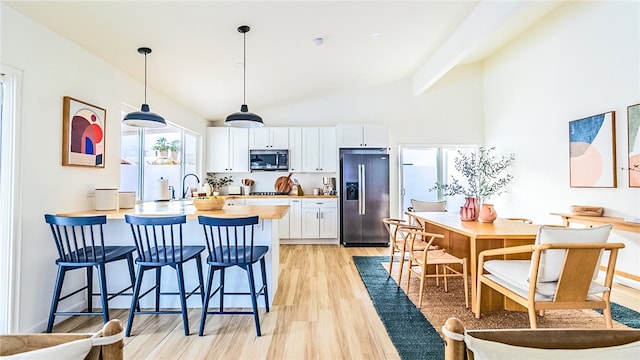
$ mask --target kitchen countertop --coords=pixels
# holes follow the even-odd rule
[[[338,195],[303,195],[299,196],[295,195],[220,195],[227,199],[244,199],[267,198],[290,199],[309,198],[338,198]]]
[[[187,215],[187,219],[197,219],[198,215],[221,217],[225,218],[242,217],[256,215],[261,219],[281,219],[289,210],[289,205],[259,205],[225,206],[222,210],[202,211],[198,210],[192,205],[191,201],[179,201],[146,202],[141,204],[137,204],[134,209],[122,209],[105,211],[95,210],[82,211],[58,214],[64,216],[106,215],[109,220],[124,219],[125,214],[144,215],[150,216],[177,215]]]

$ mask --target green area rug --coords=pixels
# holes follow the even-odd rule
[[[444,342],[437,331],[424,315],[398,286],[393,277],[389,278],[387,270],[381,263],[387,262],[389,258],[385,256],[353,256],[353,260],[366,288],[379,315],[388,332],[389,336],[402,359],[444,359]],[[640,313],[611,302],[612,319],[617,322],[636,329],[640,328]],[[524,322],[528,326],[525,315]]]
[[[390,338],[402,359],[444,359],[444,341],[430,323],[420,311],[397,285],[393,278],[389,278],[387,270],[381,265],[382,261],[388,260],[388,257],[374,256],[353,256],[354,262],[375,306],[380,318],[385,326]]]

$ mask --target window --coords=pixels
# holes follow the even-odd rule
[[[120,191],[137,192],[136,198],[146,201],[158,200],[159,184],[160,178],[167,179],[174,198],[182,198],[182,180],[185,174],[197,172],[199,135],[193,133],[175,126],[168,123],[168,127],[157,129],[142,129],[121,124],[121,168]],[[190,186],[195,186],[195,179],[190,179]]]
[[[444,197],[440,191],[428,191],[437,182],[447,183],[453,176],[459,177],[458,173],[455,169],[455,159],[458,155],[458,151],[465,153],[472,153],[476,151],[476,147],[447,147],[425,146],[403,146],[400,150],[400,161],[401,167],[400,172],[401,180],[400,178],[401,188],[400,198],[401,214],[411,205],[411,199],[426,201],[435,201],[444,200]],[[464,203],[464,195],[446,197],[448,211],[457,211]]]

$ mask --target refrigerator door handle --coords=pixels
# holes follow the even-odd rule
[[[365,215],[366,211],[366,179],[366,169],[364,164],[362,164],[362,187],[363,191],[362,200],[362,214]]]
[[[362,185],[363,180],[362,176],[363,172],[363,166],[362,164],[358,164],[358,214],[362,215],[363,213],[362,199],[363,197],[363,183]]]

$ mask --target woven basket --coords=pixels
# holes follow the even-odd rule
[[[193,202],[194,207],[198,210],[205,211],[218,210],[222,209],[225,204],[224,198],[211,198],[207,199],[194,199]]]

